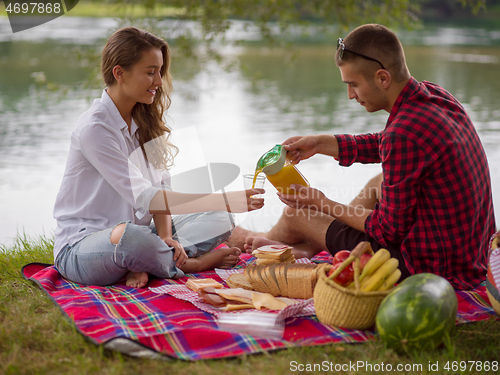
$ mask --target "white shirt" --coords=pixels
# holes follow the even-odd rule
[[[137,125],[132,119],[130,134],[126,123],[105,89],[100,99],[96,99],[90,108],[79,117],[76,128],[72,134],[70,148],[63,180],[56,199],[54,214],[57,224],[55,235],[54,258],[66,244],[72,245],[91,233],[112,227],[121,222],[130,220],[133,224],[150,225],[152,217],[148,210],[151,200],[161,187],[170,190],[170,174],[166,171],[160,171],[148,166],[136,137]]]

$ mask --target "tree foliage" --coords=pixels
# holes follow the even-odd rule
[[[338,37],[344,35],[353,28],[365,23],[380,23],[394,29],[401,28],[415,28],[421,25],[419,14],[421,6],[439,6],[443,3],[467,7],[476,12],[484,6],[487,0],[294,0],[90,0],[96,3],[114,4],[120,21],[120,26],[132,25],[149,30],[156,34],[165,38],[176,49],[176,62],[192,68],[182,69],[196,75],[208,61],[216,61],[229,68],[236,61],[221,55],[220,43],[238,41],[231,32],[235,22],[257,31],[261,39],[275,45],[289,45],[298,36],[321,36],[321,39],[334,45]],[[142,19],[126,17],[128,8],[139,6],[144,9],[147,17]],[[165,24],[161,18],[157,16],[159,9],[168,9],[171,15],[168,19],[176,21]],[[94,56],[87,55],[86,59],[97,63],[99,52],[95,51]],[[97,77],[99,72],[93,71],[92,76]]]
[[[190,28],[179,27],[174,30],[164,30],[169,40],[175,39],[178,47],[182,49],[184,54],[193,57],[197,55],[193,50],[195,45],[204,45],[212,55],[217,56],[213,49],[214,43],[225,39],[233,21],[238,20],[257,28],[263,39],[275,43],[281,40],[292,30],[296,32],[299,28],[303,34],[312,29],[316,33],[320,32],[327,36],[334,42],[339,32],[345,33],[354,27],[366,23],[380,23],[392,28],[412,28],[420,26],[419,13],[421,5],[438,6],[442,3],[458,5],[469,8],[473,12],[477,12],[486,5],[486,0],[339,0],[94,0],[118,5],[118,9],[126,9],[127,5],[140,5],[146,9],[151,19],[155,20],[155,11],[160,7],[174,9],[173,15],[176,19],[184,21],[194,21],[200,28],[197,34]],[[175,33],[175,38],[170,37]]]

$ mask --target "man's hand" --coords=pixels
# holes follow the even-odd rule
[[[287,158],[294,164],[298,164],[301,160],[305,160],[316,154],[319,143],[319,137],[310,135],[312,136],[296,136],[289,138],[283,142],[284,147],[287,152]]]
[[[336,137],[333,135],[327,134],[323,135],[297,136],[289,138],[283,142],[284,147],[287,152],[287,157],[293,164],[297,164],[302,160],[308,159],[316,154],[321,154],[334,157],[338,157],[338,143]]]
[[[278,193],[279,198],[282,202],[291,207],[298,209],[303,208],[307,208],[318,211],[322,211],[328,206],[326,203],[328,200],[324,193],[314,188],[304,186],[296,184],[293,184],[289,187],[293,189],[298,193],[294,194],[286,194]]]

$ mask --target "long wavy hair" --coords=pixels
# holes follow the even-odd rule
[[[171,56],[168,43],[162,39],[146,31],[131,27],[126,27],[117,31],[109,38],[102,52],[101,71],[105,85],[109,87],[115,84],[116,80],[113,74],[113,68],[118,65],[128,72],[142,57],[143,53],[153,48],[161,49],[163,59],[163,65],[159,71],[164,85],[157,88],[153,104],[136,103],[132,111],[132,116],[138,127],[137,137],[146,160],[158,169],[169,169],[173,164],[173,160],[179,149],[169,141],[171,130],[166,124],[163,117],[171,103],[172,79],[169,71]]]

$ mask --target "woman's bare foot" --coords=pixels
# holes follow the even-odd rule
[[[241,250],[236,247],[231,247],[227,248],[222,248],[216,249],[199,257],[193,258],[189,258],[185,264],[179,268],[186,273],[193,273],[200,272],[217,268],[232,268],[238,263]]]
[[[276,241],[270,240],[264,237],[260,237],[248,236],[245,240],[244,248],[247,253],[252,253],[252,251],[262,246],[271,245],[285,245],[285,244],[278,241]]]
[[[148,273],[146,272],[133,272],[129,271],[126,276],[126,285],[135,288],[141,288],[145,287],[148,282]]]
[[[247,237],[265,237],[265,233],[258,233],[250,231],[239,226],[237,226],[233,231],[230,236],[225,242],[226,245],[230,247],[236,247],[240,249],[243,249],[246,242]]]

